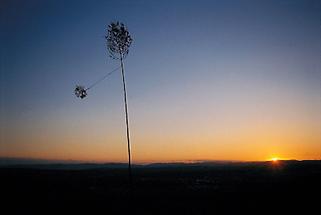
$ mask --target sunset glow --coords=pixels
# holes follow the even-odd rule
[[[279,160],[279,158],[275,157],[271,159],[271,161],[276,162],[280,161]]]
[[[118,62],[109,58],[104,37],[106,28],[110,21],[119,20],[126,24],[133,38],[132,46],[125,60],[132,153],[133,163],[208,160],[269,161],[276,162],[280,159],[321,159],[321,60],[321,45],[320,11],[318,7],[303,2],[263,1],[250,1],[246,3],[223,1],[187,1],[180,5],[177,1],[129,1],[125,3],[114,1],[98,1],[93,4],[88,1],[73,3],[49,1],[22,1],[20,6],[8,4],[2,15],[6,23],[1,29],[4,33],[0,43],[4,53],[1,65],[0,157],[14,157],[111,162],[127,162],[126,131],[122,95],[121,74],[117,71],[91,89],[85,99],[78,99],[72,93],[78,82],[87,86],[119,66]]]

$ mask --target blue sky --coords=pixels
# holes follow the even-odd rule
[[[136,146],[136,159],[141,160],[205,159],[247,159],[239,155],[243,150],[231,154],[229,149],[240,146],[243,142],[235,142],[232,136],[238,137],[239,133],[264,133],[243,151],[251,160],[279,153],[285,157],[314,158],[321,154],[321,136],[316,132],[320,129],[321,113],[320,95],[321,89],[321,3],[317,1],[235,1],[13,1],[1,3],[1,136],[0,155],[9,156],[83,159],[120,160],[125,157],[123,106],[120,75],[116,73],[89,91],[89,97],[81,101],[72,94],[75,84],[89,85],[105,74],[118,66],[119,62],[108,57],[104,36],[109,22],[117,20],[124,22],[135,39],[125,63],[133,141]],[[256,147],[261,148],[265,139],[271,138],[273,142],[266,153],[251,157],[251,150]],[[287,134],[301,131],[301,136],[295,138],[298,144],[281,135],[280,130]],[[171,155],[170,151],[176,151],[179,146],[190,150],[184,155]],[[224,148],[227,143],[230,148],[210,154],[205,153],[203,149]],[[106,157],[96,155],[99,147]],[[144,158],[144,151],[151,151],[151,156]],[[167,154],[159,155],[159,151],[164,148]],[[305,150],[303,154],[298,153],[302,146]],[[279,145],[285,141],[286,150]],[[73,152],[74,148],[79,148],[79,153]],[[254,129],[263,126],[259,132]]]

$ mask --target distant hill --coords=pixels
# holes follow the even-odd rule
[[[24,168],[47,169],[68,169],[72,170],[89,169],[110,169],[127,168],[129,164],[125,163],[104,163],[86,162],[71,160],[54,160],[38,159],[16,158],[0,158],[0,168]],[[232,166],[247,166],[266,165],[270,165],[271,161],[244,162],[238,161],[198,161],[196,162],[177,162],[161,163],[139,164],[134,164],[133,167],[136,168],[182,168],[191,167],[189,168],[198,167],[209,167]],[[317,164],[321,165],[321,160],[306,160],[302,161],[294,160],[281,160],[277,162],[281,165],[302,164]]]
[[[74,163],[73,164],[81,163],[80,161],[68,160],[53,160],[41,159],[23,158],[16,158],[0,157],[0,166],[16,165],[20,165],[37,164],[50,164],[57,163],[70,164]]]
[[[39,159],[17,158],[0,158],[0,168],[27,168],[48,169],[86,169],[107,168],[127,168],[127,164],[125,163],[108,163],[104,164],[100,163],[85,163],[81,161],[71,160],[53,160]]]

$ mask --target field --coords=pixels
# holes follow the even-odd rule
[[[79,212],[84,212],[88,214],[206,214],[237,214],[242,213],[263,214],[274,214],[287,213],[291,211],[302,212],[302,214],[311,214],[318,210],[321,190],[321,161],[280,161],[272,162],[233,163],[223,162],[188,164],[179,163],[169,164],[136,165],[133,170],[134,182],[132,190],[129,185],[126,164],[38,164],[2,166],[0,170],[1,184],[2,208],[10,214],[33,214],[37,213],[44,214],[57,214],[66,213],[75,214]]]

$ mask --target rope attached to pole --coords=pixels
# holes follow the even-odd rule
[[[119,69],[121,68],[119,67],[117,67],[117,68],[106,74],[106,75],[99,79],[87,88],[84,90],[89,90],[90,89],[106,78]]]
[[[74,92],[76,96],[82,99],[86,97],[87,95],[87,91],[92,88],[105,79],[109,76],[116,71],[121,68],[120,66],[118,67],[105,75],[101,78],[99,79],[88,87],[86,89],[84,86],[80,85],[76,85]]]

